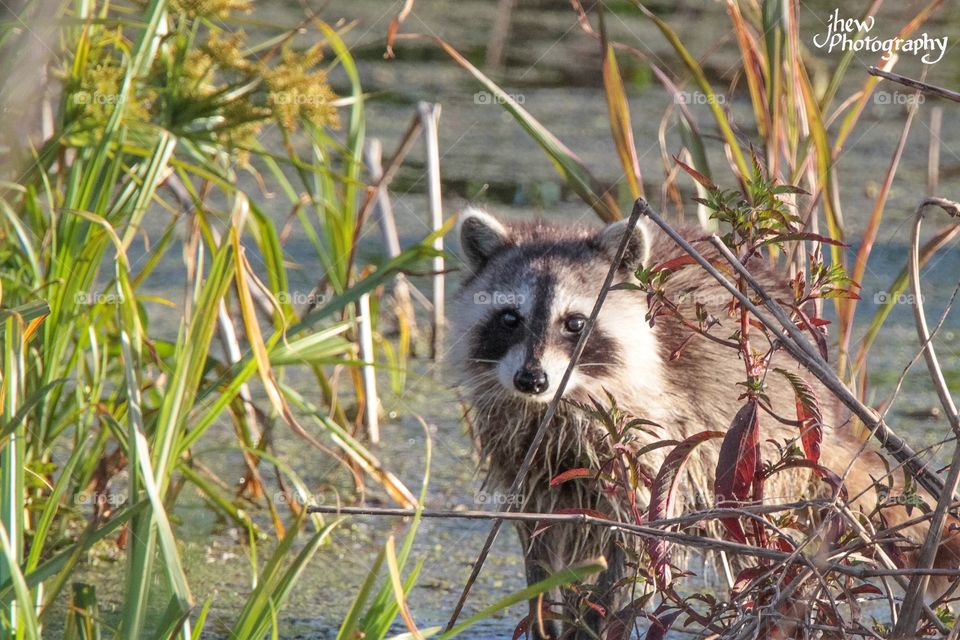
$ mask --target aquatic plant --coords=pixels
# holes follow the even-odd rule
[[[641,2],[632,3],[663,35],[683,71],[674,76],[636,43],[610,41],[604,26],[604,13],[628,10],[597,5],[590,12],[576,0],[572,4],[581,28],[599,47],[610,129],[621,165],[623,189],[602,188],[581,160],[520,103],[448,43],[435,36],[404,33],[399,29],[412,4],[391,24],[387,47],[412,39],[432,40],[483,87],[542,148],[566,184],[606,222],[619,217],[623,191],[666,231],[671,225],[644,201],[643,176],[652,172],[638,162],[618,55],[629,55],[646,64],[675,101],[661,123],[679,127],[684,148],[677,154],[661,148],[663,180],[660,209],[675,207],[680,221],[686,216],[680,181],[690,178],[700,223],[707,231],[724,233],[697,246],[681,244],[688,255],[671,264],[646,265],[637,273],[639,290],[651,304],[650,322],[660,314],[676,314],[682,301],[665,298],[661,284],[678,269],[703,268],[730,286],[729,309],[739,328],[732,336],[718,336],[740,351],[747,373],[734,392],[744,397],[744,406],[726,433],[705,432],[676,445],[653,480],[636,468],[637,461],[624,456],[629,473],[610,474],[616,463],[605,460],[599,469],[569,470],[555,481],[595,482],[605,492],[614,484],[629,493],[642,481],[659,497],[628,530],[648,541],[646,556],[632,559],[636,575],[625,588],[642,581],[649,590],[632,605],[634,617],[652,621],[647,637],[663,637],[674,623],[695,624],[724,637],[789,637],[806,631],[904,637],[944,632],[954,621],[944,605],[949,593],[929,607],[921,597],[927,581],[960,467],[952,462],[945,478],[933,474],[875,410],[865,405],[867,357],[890,311],[891,302],[881,303],[868,322],[867,336],[855,353],[852,346],[858,282],[863,276],[919,100],[914,100],[856,253],[846,251],[850,239],[844,227],[837,163],[882,76],[889,78],[898,57],[877,53],[877,63],[853,95],[839,97],[856,48],[844,50],[831,70],[814,63],[799,34],[799,2],[724,2],[742,65],[725,90],[719,89],[687,46],[690,40]],[[755,446],[763,436],[756,427],[758,411],[771,411],[763,392],[771,354],[785,348],[856,417],[865,434],[871,434],[908,474],[905,488],[894,504],[919,509],[911,523],[929,520],[935,532],[917,553],[919,573],[904,569],[898,527],[871,529],[862,516],[880,517],[892,505],[881,501],[871,514],[853,514],[845,504],[843,480],[818,465],[821,406],[806,378],[782,371],[796,392],[797,439],[781,445],[779,460],[760,460]],[[759,508],[748,517],[707,510],[672,518],[658,536],[656,520],[668,518],[681,467],[700,441],[724,437],[715,492],[735,500],[715,506]],[[727,594],[681,593],[672,586],[668,548],[672,544],[756,556],[756,565],[729,577]],[[775,514],[762,511],[764,478],[792,465],[811,469],[836,488],[833,503],[810,524],[806,504]],[[956,226],[944,229],[922,247],[914,234],[911,261],[889,289],[900,295],[910,280],[919,301],[919,268],[958,232]],[[791,272],[796,299],[772,299],[750,278],[749,267],[761,260]],[[864,623],[856,603],[866,596],[887,604],[896,627]],[[937,391],[945,387],[917,302],[918,328]],[[935,0],[922,7],[896,34],[908,40],[943,2]],[[719,518],[732,547],[697,532],[698,528]],[[752,120],[736,123],[728,106],[737,98],[750,103]],[[688,326],[692,335],[709,335],[714,322],[700,313]],[[722,172],[708,166],[706,150],[719,145],[727,162]],[[924,200],[917,214],[917,229],[923,209],[935,205],[957,216],[957,206],[946,199]],[[906,79],[907,86],[955,100],[955,93]],[[764,335],[771,351],[757,353],[746,338],[749,331]],[[826,363],[827,325],[834,329],[836,357]],[[714,130],[709,138],[692,105],[702,105]],[[956,412],[946,392],[938,393],[956,431]],[[801,528],[800,542],[782,537],[780,526]],[[827,565],[807,564],[807,547],[826,557]],[[860,22],[871,20],[882,3],[874,1],[864,11]],[[836,321],[831,323],[823,314],[825,303],[833,304]],[[907,591],[903,600],[893,595],[891,581]],[[888,486],[887,477],[875,479],[877,490]],[[616,422],[616,405],[602,422]],[[593,527],[608,516],[592,513]],[[589,607],[589,588],[580,592]],[[604,412],[600,402],[588,411]]]
[[[0,627],[4,636],[33,638],[57,616],[74,638],[107,629],[98,611],[95,587],[76,583],[79,564],[92,555],[119,555],[127,580],[116,633],[121,637],[198,637],[212,601],[197,601],[186,574],[174,511],[187,487],[249,539],[253,587],[235,623],[235,637],[261,637],[277,625],[276,611],[336,523],[302,510],[312,490],[272,453],[277,430],[287,428],[319,457],[334,456],[403,505],[413,505],[413,496],[354,434],[354,418],[345,407],[356,393],[350,370],[357,368],[356,301],[364,292],[378,298],[395,274],[435,254],[428,237],[391,259],[367,264],[356,253],[364,109],[357,71],[338,31],[314,17],[295,28],[262,27],[255,39],[240,28],[246,2],[182,2],[154,0],[140,7],[107,2],[29,3],[18,20],[40,26],[44,11],[55,11],[46,65],[57,72],[48,103],[52,126],[10,138],[0,197],[0,280],[3,353],[0,452],[3,561],[0,565]],[[285,199],[298,233],[310,239],[325,275],[304,289],[290,283],[294,264],[283,247],[290,232],[266,213],[268,191]],[[213,472],[198,452],[217,429],[233,434],[229,446],[242,460],[242,468]],[[3,57],[12,64],[36,31],[4,29]],[[320,399],[311,404],[286,381],[289,369],[304,372]],[[326,79],[331,67],[346,71],[349,95],[337,97]],[[278,541],[262,567],[256,551],[271,531]],[[316,44],[305,49],[294,46],[293,37],[308,28]],[[27,111],[13,88],[4,86],[5,105]],[[284,152],[266,148],[264,133],[277,130]],[[183,266],[173,281],[158,269],[172,261]],[[408,349],[383,338],[393,360]],[[254,506],[270,514],[266,523]],[[308,157],[297,154],[306,141]]]

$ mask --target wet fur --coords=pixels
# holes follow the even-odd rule
[[[495,292],[514,305],[523,295],[526,313],[542,316],[529,319],[526,340],[546,344],[525,348],[525,355],[534,358],[556,350],[553,318],[544,319],[545,309],[529,299],[552,285],[551,309],[574,309],[588,315],[609,267],[618,236],[581,226],[558,227],[539,223],[505,226],[475,211],[462,222],[461,236],[467,263],[462,284],[452,303],[447,366],[470,406],[470,418],[487,472],[486,487],[503,493],[510,487],[547,404],[542,399],[535,402],[511,390],[500,363],[508,356],[486,357],[505,338],[488,327],[497,305],[476,303],[478,293]],[[633,450],[662,438],[679,440],[704,430],[726,430],[743,402],[737,382],[745,379],[744,367],[736,351],[695,336],[676,360],[670,357],[691,333],[674,317],[660,316],[652,328],[645,322],[646,296],[638,291],[611,290],[564,398],[581,401],[611,393],[622,409],[663,426],[658,436],[637,432]],[[574,481],[551,487],[549,480],[569,468],[597,468],[614,454],[605,430],[565,401],[560,407],[533,464],[523,499],[523,511],[548,512],[573,508],[594,509],[632,522],[626,496],[599,494],[594,483]],[[765,382],[772,406],[782,417],[794,417],[794,393],[776,367],[793,371],[815,386],[823,406],[824,430],[821,463],[843,477],[854,508],[870,514],[878,502],[871,477],[880,478],[887,472],[879,457],[852,434],[847,413],[786,352],[777,353]],[[554,526],[531,538],[531,529],[521,524],[519,532],[527,561],[527,578],[531,583],[562,567],[598,554],[614,560],[599,583],[611,588],[625,573],[618,545],[634,548],[639,540],[619,538],[596,527]],[[686,296],[684,308],[692,319],[694,297],[723,323],[713,333],[726,339],[737,326],[724,307],[730,295],[698,266],[678,269],[666,283],[670,300]],[[711,505],[720,439],[701,443],[689,460],[681,494],[689,498],[678,511]],[[778,473],[764,484],[765,503],[831,496],[830,486],[803,469]],[[666,235],[649,230],[633,239],[616,281],[630,282],[641,258],[647,265],[664,262],[683,253]],[[760,412],[761,454],[764,461],[780,459],[773,443],[797,439],[797,429]],[[789,299],[784,278],[758,262],[750,270],[769,292]],[[646,454],[640,462],[655,475],[670,447],[662,447]],[[938,566],[956,566],[959,548],[954,534],[938,559]],[[625,602],[624,593],[594,594],[614,614]],[[883,511],[889,525],[908,518],[902,507]],[[583,622],[596,629],[604,626],[595,614]],[[905,532],[920,541],[925,532],[920,526]],[[703,237],[698,229],[681,230],[688,239]],[[643,488],[636,497],[644,510],[649,497]],[[591,362],[591,354],[604,353],[604,362]],[[553,375],[567,366],[553,365]],[[599,336],[606,344],[590,344]],[[894,492],[903,484],[897,477]]]

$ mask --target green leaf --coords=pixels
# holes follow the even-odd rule
[[[490,617],[500,611],[519,603],[525,602],[556,587],[582,580],[587,577],[607,569],[607,563],[603,557],[592,560],[588,560],[551,574],[548,578],[499,600],[458,624],[449,631],[442,634],[439,640],[446,640],[456,637],[477,623]]]

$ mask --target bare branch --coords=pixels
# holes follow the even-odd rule
[[[940,97],[960,103],[960,93],[913,79],[903,75],[883,70],[876,67],[870,67],[868,71],[871,75],[877,76],[912,88],[929,95]]]
[[[914,451],[890,428],[876,411],[860,402],[857,398],[840,380],[832,369],[819,355],[780,307],[717,238],[711,239],[737,272],[759,295],[763,305],[776,317],[777,322],[761,311],[756,305],[722,274],[695,248],[681,236],[653,210],[645,200],[639,198],[635,204],[635,211],[639,210],[653,221],[726,289],[763,324],[781,340],[785,350],[805,367],[867,426],[883,448],[909,471],[925,489],[935,496],[939,496],[943,490],[942,484],[919,459]]]

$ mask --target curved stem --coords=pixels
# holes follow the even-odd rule
[[[787,316],[782,309],[763,289],[742,265],[716,237],[711,240],[720,253],[757,293],[761,299],[761,304],[775,316],[776,321],[763,312],[746,296],[741,292],[695,248],[672,228],[645,200],[639,199],[635,206],[641,208],[645,214],[763,324],[769,330],[781,340],[785,350],[813,374],[834,396],[854,413],[867,427],[880,446],[905,467],[909,472],[931,495],[938,496],[943,492],[942,482],[919,459],[913,449],[888,426],[882,416],[864,404],[848,389]]]
[[[916,212],[913,228],[909,262],[911,287],[914,298],[914,312],[917,331],[929,373],[954,434],[960,437],[960,418],[944,378],[942,370],[933,346],[924,311],[919,264],[919,236],[925,208],[932,205],[938,206],[954,217],[960,217],[960,204],[941,198],[931,197],[922,201]],[[933,567],[940,544],[942,532],[952,495],[960,478],[960,444],[956,444],[944,491],[940,495],[916,564],[919,569]],[[930,577],[917,574],[911,579],[905,595],[899,621],[893,631],[892,638],[913,637]]]

